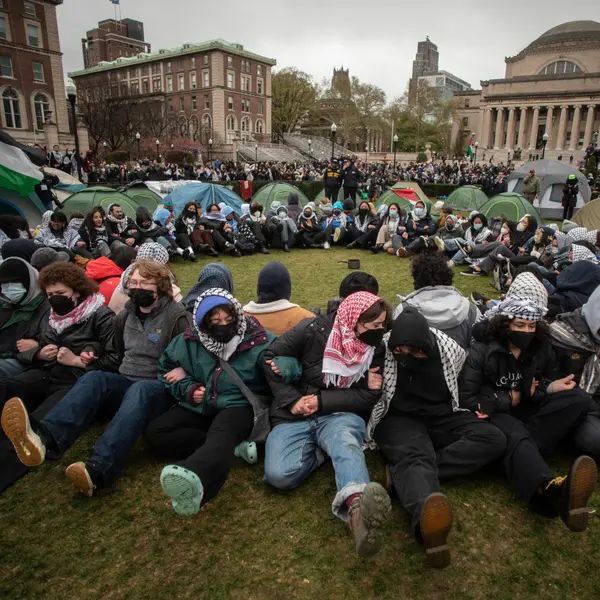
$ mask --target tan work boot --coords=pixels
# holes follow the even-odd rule
[[[430,566],[439,569],[447,567],[450,563],[451,558],[449,548],[447,544],[447,538],[450,532],[452,525],[452,510],[449,502],[445,495],[440,493],[433,493],[428,496],[423,505],[419,524],[421,533],[425,547],[427,560]]]
[[[354,536],[358,554],[363,557],[372,557],[380,550],[381,542],[381,530],[390,517],[391,511],[391,502],[389,496],[383,487],[377,483],[368,483],[360,497],[354,500],[349,510],[349,527]]]

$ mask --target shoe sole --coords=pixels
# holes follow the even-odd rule
[[[79,462],[71,465],[65,470],[65,474],[75,489],[82,494],[89,497],[93,497],[94,486],[90,476],[83,462]]]
[[[369,483],[365,488],[361,496],[360,514],[361,516],[361,527],[360,538],[357,542],[357,551],[360,556],[365,557],[369,557],[373,556],[379,552],[381,545],[381,530],[391,516],[391,503],[389,495],[383,487],[377,483]]]
[[[239,450],[236,448],[235,456],[242,459],[249,464],[253,465],[257,463],[258,459],[258,454],[257,447],[255,442],[248,442],[245,446],[243,450]]]
[[[336,244],[338,242],[341,235],[341,233],[340,229],[336,229],[334,233],[333,239]]]
[[[186,516],[194,516],[199,511],[203,495],[203,490],[202,485],[198,477],[193,473],[184,468],[173,465],[169,465],[163,469],[160,478],[161,486],[163,490],[171,499],[173,508],[179,515]]]
[[[420,522],[420,527],[425,547],[427,560],[428,564],[433,568],[440,569],[447,567],[451,561],[450,551],[447,542],[447,538],[451,530],[453,517],[450,504],[446,496],[440,493],[434,493],[427,498],[422,508]]]
[[[573,464],[569,478],[569,486],[568,495],[569,502],[564,520],[565,524],[571,531],[578,532],[582,532],[587,528],[588,522],[589,509],[587,505],[590,498],[596,487],[597,481],[597,466],[594,460],[588,456],[580,456]]]
[[[38,435],[33,432],[26,407],[20,399],[15,397],[7,401],[2,412],[1,423],[3,430],[13,445],[19,460],[25,465],[29,467],[35,467],[41,465],[45,459],[45,449]]]

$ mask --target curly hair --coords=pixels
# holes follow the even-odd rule
[[[130,278],[136,270],[141,277],[152,280],[156,285],[159,296],[167,296],[171,298],[173,297],[173,289],[172,285],[171,274],[167,266],[151,260],[143,259],[135,262],[131,270]]]
[[[511,319],[503,315],[495,315],[487,324],[483,332],[483,339],[488,343],[495,340],[504,345],[508,345]],[[538,321],[535,334],[535,341],[542,343],[547,340],[549,332],[549,327],[545,321]]]
[[[82,268],[73,263],[63,262],[57,262],[44,267],[40,273],[39,282],[41,288],[45,291],[48,286],[56,284],[62,284],[72,289],[79,294],[82,300],[96,293],[98,289],[96,282],[90,279]]]
[[[411,270],[415,291],[430,286],[451,286],[453,282],[453,270],[447,266],[447,258],[441,253],[437,252],[433,253],[429,252],[425,252],[416,256],[412,261]]]

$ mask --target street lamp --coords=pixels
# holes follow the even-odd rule
[[[212,149],[213,142],[212,138],[208,140],[209,148],[209,163],[211,163],[211,159]]]
[[[478,142],[477,140],[474,145],[475,147],[475,149],[473,163],[475,165],[477,160]]]
[[[157,139],[155,143],[156,143],[156,154],[157,162],[159,162],[159,151],[160,141]]]
[[[542,155],[541,159],[544,160],[545,155],[545,151],[549,136],[546,130],[542,136],[543,144]]]
[[[334,156],[335,139],[337,128],[336,123],[332,123],[330,130],[331,130],[332,146],[332,150],[331,159],[333,162]]]
[[[365,146],[365,154],[366,152],[365,161],[365,165],[368,164],[368,156],[369,148],[367,143]]]
[[[66,88],[67,98],[70,104],[73,124],[75,148],[75,158],[78,176],[78,177],[81,182],[81,166],[79,144],[77,126],[76,108],[75,108],[77,96],[76,88],[72,80],[68,80],[69,82]]]
[[[105,141],[103,143],[104,159],[106,162],[107,156],[107,142]]]
[[[255,163],[259,162],[258,161],[258,146],[259,145],[255,144]]]
[[[397,134],[395,134],[393,138],[394,146],[394,163],[393,167],[394,169],[394,173],[396,170],[396,159],[397,145],[398,139],[399,139]]]
[[[138,158],[138,162],[141,158],[140,147],[140,140],[141,136],[139,132],[137,132],[135,136],[137,142]]]
[[[312,144],[312,140],[310,139],[308,140],[309,154],[309,165],[311,161],[311,154]]]

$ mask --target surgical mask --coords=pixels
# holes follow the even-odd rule
[[[147,308],[151,306],[155,303],[156,298],[155,294],[152,290],[148,290],[139,288],[130,289],[128,293],[129,297],[138,308]]]
[[[523,351],[527,350],[530,345],[535,337],[535,333],[516,331],[511,330],[508,337],[511,343],[518,348]]]
[[[278,213],[278,217],[281,219],[283,219],[287,218],[287,213],[284,211],[282,211]]]
[[[502,227],[501,229],[501,233],[502,235],[506,235],[510,232],[509,231],[506,227]]]
[[[551,249],[551,254],[555,256],[557,256],[559,254],[559,250],[558,247],[554,246]]]
[[[525,225],[521,222],[519,222],[517,226],[517,231],[521,232],[525,231]]]
[[[477,231],[481,230],[481,229],[483,226],[483,224],[481,223],[474,223],[473,225],[473,229]]]
[[[226,325],[210,325],[207,329],[207,334],[211,337],[216,341],[220,343],[227,343],[231,341],[237,332],[237,322],[233,322]]]
[[[379,345],[382,341],[384,334],[385,333],[383,329],[378,329],[374,330],[367,330],[361,333],[357,336],[359,340],[368,345],[375,347]]]
[[[398,217],[398,213],[397,210],[390,210],[389,213],[390,218],[394,219]]]
[[[261,211],[255,211],[253,214],[254,217],[256,218],[260,218],[261,216]]]
[[[75,303],[71,297],[59,295],[55,295],[49,298],[49,303],[54,313],[60,316],[64,316],[70,313],[75,307]]]
[[[13,304],[17,304],[23,299],[27,292],[26,288],[22,283],[16,282],[11,282],[7,283],[2,283],[1,288],[1,292],[3,296],[7,298],[7,300]]]
[[[419,217],[423,216],[425,214],[425,210],[422,208],[416,208],[415,211],[415,215]]]

